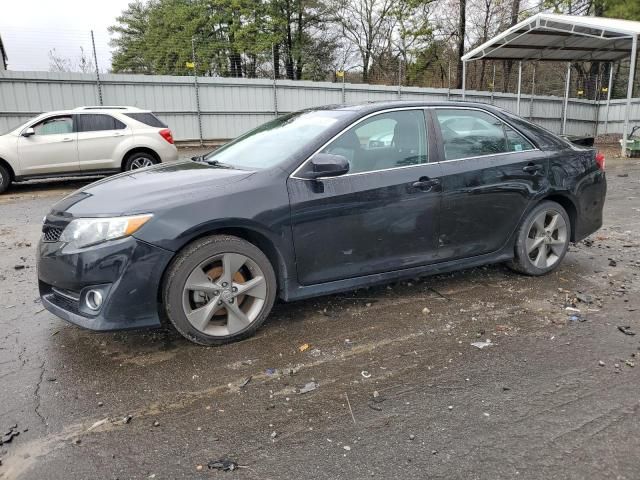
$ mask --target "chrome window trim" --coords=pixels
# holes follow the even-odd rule
[[[482,108],[470,106],[416,106],[412,107],[399,107],[373,112],[344,128],[310,155],[290,174],[289,178],[306,181],[327,180],[351,176],[384,172],[417,167],[423,167],[429,165],[434,165],[472,159],[484,158],[499,155],[519,154],[527,152],[541,151],[536,147],[529,150],[506,152],[474,156],[441,161],[437,162],[430,162],[418,164],[364,172],[348,173],[342,175],[331,177],[319,177],[315,179],[303,178],[295,175],[311,160],[311,158],[350,129],[363,121],[376,115],[397,111],[450,109],[467,110],[479,111],[494,117],[503,124],[507,125],[533,145],[535,144],[525,135],[512,125],[491,112]],[[429,148],[428,139],[427,137],[427,149]]]
[[[412,107],[397,107],[373,112],[359,119],[355,122],[350,124],[335,135],[310,155],[290,174],[289,178],[308,181],[321,180],[325,180],[350,176],[381,172],[428,165],[438,163],[436,162],[430,162],[418,164],[364,172],[348,173],[333,177],[319,177],[315,179],[311,179],[298,177],[296,175],[314,156],[335,140],[344,134],[348,130],[362,122],[374,116],[391,112],[402,111],[421,110],[423,111],[430,107],[424,106],[416,106]],[[424,116],[425,126],[425,132],[428,126],[426,115]],[[429,146],[427,137],[427,150]]]

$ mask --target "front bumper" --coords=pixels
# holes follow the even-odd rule
[[[162,275],[174,253],[130,237],[74,251],[64,252],[64,243],[40,241],[37,262],[40,295],[45,308],[63,319],[87,329],[104,331],[160,326],[158,295]],[[91,288],[98,288],[105,296],[99,311],[92,311],[86,307],[85,296]]]

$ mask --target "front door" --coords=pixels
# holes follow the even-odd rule
[[[441,260],[471,257],[494,252],[500,249],[517,227],[524,213],[537,194],[548,185],[547,175],[548,162],[546,153],[537,149],[529,140],[495,116],[479,109],[463,108],[437,108],[432,111],[440,148],[443,192],[439,243]]]
[[[72,115],[60,115],[46,118],[31,126],[35,133],[29,136],[21,136],[18,140],[18,151],[21,168],[23,176],[75,172],[79,171],[77,145],[77,134],[73,129]]]
[[[425,117],[423,109],[408,109],[377,114],[360,121],[333,140],[320,152],[345,156],[350,164],[350,172],[341,176],[315,180],[309,180],[292,175],[287,184],[291,208],[293,235],[299,283],[307,285],[424,265],[436,261],[440,202],[440,189],[438,182],[440,168],[437,163],[429,163],[430,153]]]

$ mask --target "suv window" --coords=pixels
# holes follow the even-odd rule
[[[427,136],[424,114],[423,110],[408,110],[384,113],[374,116],[356,125],[342,134],[321,151],[325,153],[344,156],[349,161],[350,167],[349,173],[359,173],[427,163],[428,159]]]
[[[163,128],[167,128],[167,125],[159,119],[152,113],[125,113],[126,116],[131,118],[144,124],[152,127]]]
[[[507,144],[503,124],[499,119],[481,111],[456,109],[436,109],[436,115],[443,138],[445,160],[449,160],[502,153],[507,152]]]
[[[36,135],[68,134],[73,132],[73,126],[72,117],[70,116],[58,116],[45,119],[33,126]]]
[[[102,131],[107,130],[117,130],[126,128],[126,125],[113,117],[105,114],[80,114],[78,117],[78,132]]]

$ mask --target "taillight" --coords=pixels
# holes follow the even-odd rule
[[[167,128],[168,129],[163,129],[159,131],[159,134],[169,143],[174,145],[174,141],[171,130]]]
[[[596,163],[599,169],[603,171],[605,170],[605,157],[603,153],[599,152],[597,152],[595,158]]]

